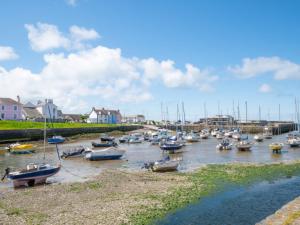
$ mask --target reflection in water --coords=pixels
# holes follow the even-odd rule
[[[185,152],[171,156],[172,159],[178,158],[182,160],[180,164],[180,171],[192,170],[204,164],[211,163],[244,162],[273,162],[300,158],[300,148],[291,149],[287,146],[284,147],[282,154],[272,154],[268,147],[271,142],[285,142],[285,135],[280,136],[275,136],[270,140],[255,144],[250,152],[238,152],[235,148],[229,151],[220,151],[216,150],[216,146],[219,142],[213,137],[196,143],[188,144],[184,148]],[[165,155],[158,146],[146,142],[139,144],[121,144],[119,148],[123,148],[127,151],[121,160],[107,161],[99,161],[91,162],[82,158],[62,160],[63,169],[58,174],[48,180],[55,182],[63,182],[82,181],[92,176],[99,174],[103,169],[116,168],[125,168],[133,170],[138,170],[147,162],[162,159]],[[43,162],[43,151],[41,143],[36,153],[31,155],[0,155],[0,171],[4,171],[5,167],[22,167],[31,162]],[[46,150],[46,162],[54,163],[58,163],[55,146],[49,145]],[[61,152],[65,149],[72,146],[81,145],[85,147],[91,147],[91,141],[100,141],[99,140],[83,140],[76,142],[63,144],[59,146]],[[0,184],[0,185],[8,185],[6,184]]]

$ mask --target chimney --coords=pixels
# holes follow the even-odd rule
[[[20,96],[18,94],[17,99],[18,103],[20,103]]]

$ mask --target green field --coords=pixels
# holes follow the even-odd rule
[[[44,123],[42,122],[21,121],[20,121],[0,121],[0,130],[6,130],[25,129],[43,129],[44,127]],[[118,126],[118,124],[98,124],[78,123],[56,123],[50,124],[52,123],[47,123],[47,128],[72,128],[91,127],[111,127]]]

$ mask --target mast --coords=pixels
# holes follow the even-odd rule
[[[261,106],[259,104],[259,123],[261,120]]]
[[[207,128],[207,117],[206,106],[206,102],[204,102],[204,115],[206,126]]]
[[[245,101],[245,105],[246,115],[246,124],[248,119],[247,116],[248,118],[247,112],[248,114],[247,109],[247,101]]]
[[[185,118],[186,120],[185,116],[185,112],[184,103],[182,101],[182,107],[183,119],[183,123],[185,126]]]
[[[239,101],[238,102],[237,109],[238,117],[238,121],[240,121],[240,114]]]
[[[43,145],[44,143],[43,149],[44,147],[43,159],[45,163],[45,153],[46,149],[45,151],[46,147],[46,116],[44,116],[44,142]]]
[[[278,108],[279,118],[279,122],[281,119],[281,114],[280,103]]]

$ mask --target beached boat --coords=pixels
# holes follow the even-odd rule
[[[30,186],[34,186],[36,184],[42,184],[46,182],[47,178],[54,175],[60,171],[61,165],[59,164],[55,166],[49,165],[51,164],[42,163],[36,164],[38,163],[29,163],[24,169],[13,171],[12,172],[10,168],[5,169],[5,174],[2,178],[2,180],[6,177],[13,181],[13,183],[14,187],[18,187],[26,185]],[[45,118],[44,137],[44,161],[45,159],[45,154],[46,132],[46,120]],[[59,155],[57,145],[56,147],[57,153],[59,157]]]
[[[56,144],[63,143],[65,140],[66,139],[61,136],[54,136],[50,138],[48,138],[48,143],[51,144]]]
[[[111,142],[115,140],[115,139],[116,138],[107,136],[104,136],[100,137],[101,142]]]
[[[119,159],[124,155],[125,151],[125,150],[114,148],[116,147],[109,147],[109,148],[98,150],[92,150],[88,153],[85,156],[85,158],[92,161],[105,160],[110,160]]]
[[[119,143],[128,143],[129,141],[129,137],[128,136],[124,136],[120,138],[119,139]]]
[[[236,144],[236,146],[239,151],[247,151],[251,150],[252,145],[249,141],[245,140],[241,141]]]
[[[86,149],[82,146],[77,146],[75,147],[74,147],[70,149],[68,149],[64,151],[63,152],[61,156],[61,158],[69,158],[80,157],[84,155],[85,152],[86,154]]]
[[[276,153],[282,152],[281,151],[281,150],[284,145],[283,143],[273,143],[269,145],[270,150],[271,150]]]
[[[144,168],[149,169],[150,169],[154,172],[165,172],[176,171],[178,169],[179,163],[178,161],[172,160],[166,159],[168,160],[164,160],[154,161],[156,162],[145,163]]]
[[[213,129],[215,130],[211,131],[211,135],[214,137],[216,137],[216,136],[219,131],[218,129]]]
[[[221,143],[220,143],[215,147],[219,150],[231,150],[233,145],[232,144],[228,139],[223,139]]]
[[[27,154],[34,153],[35,151],[35,149],[33,148],[37,147],[32,144],[24,144],[16,143],[14,144],[9,145],[7,149],[10,153],[15,154]]]
[[[263,136],[265,139],[272,139],[273,136],[272,133],[264,133]]]
[[[259,134],[255,134],[257,135],[253,135],[255,136],[253,137],[255,141],[260,142],[262,142],[264,139],[263,135]]]
[[[6,174],[7,178],[11,179],[13,182],[14,187],[18,187],[27,185],[29,186],[33,186],[36,184],[41,184],[45,183],[47,178],[56,174],[60,169],[60,165],[56,166],[52,166],[48,164],[36,164],[32,163],[27,165],[25,169],[18,171],[12,172],[11,173],[9,169],[6,170]]]
[[[110,147],[117,146],[118,144],[116,142],[112,141],[109,141],[105,142],[96,143],[98,142],[92,142],[92,146],[96,148],[105,147],[105,148]]]
[[[232,131],[226,131],[224,134],[225,137],[227,137],[231,138],[234,132]]]

